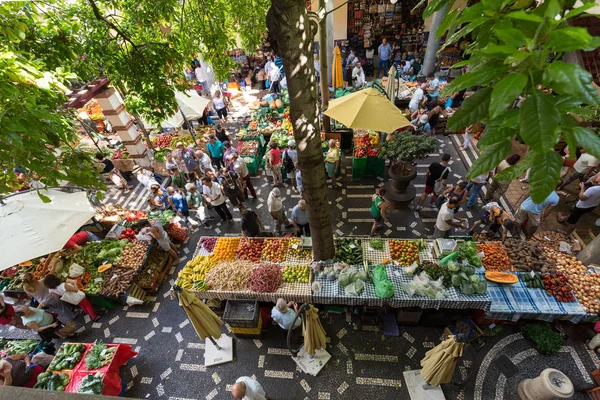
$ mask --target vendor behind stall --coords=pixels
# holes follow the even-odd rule
[[[81,231],[71,236],[71,237],[64,246],[63,249],[67,250],[71,253],[76,253],[82,250],[81,246],[89,241],[100,241],[101,239],[97,236],[90,232],[85,231]]]
[[[294,329],[301,325],[301,318],[296,318],[298,310],[298,306],[296,302],[291,302],[287,303],[282,297],[277,300],[276,306],[273,307],[271,316],[275,322],[277,322],[280,327],[285,330],[289,330],[292,325]]]
[[[52,341],[55,336],[64,339],[68,336],[73,336],[75,328],[75,326],[73,325],[62,327],[59,321],[56,320],[53,315],[43,310],[25,306],[19,306],[15,308],[16,314],[21,317],[24,325],[38,333],[42,339],[47,342]]]

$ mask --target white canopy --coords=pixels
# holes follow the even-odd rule
[[[94,208],[90,205],[85,192],[67,193],[52,189],[40,191],[41,193],[51,199],[51,203],[44,203],[35,191],[22,193],[4,200],[4,205],[0,204],[0,259],[0,270],[4,270],[24,261],[39,257],[61,249],[73,234],[95,214]]]
[[[194,90],[189,90],[185,92],[176,91],[175,95],[179,108],[175,114],[160,123],[163,128],[178,128],[184,123],[184,119],[180,111],[181,110],[185,115],[188,120],[192,120],[200,118],[203,116],[204,109],[210,104],[211,101],[201,96]],[[158,124],[149,123],[144,120],[143,123],[148,128],[156,128]]]

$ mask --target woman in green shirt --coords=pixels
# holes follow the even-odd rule
[[[370,236],[375,236],[377,230],[381,228],[383,225],[382,221],[387,224],[389,222],[386,216],[387,203],[383,197],[386,192],[385,188],[379,188],[376,192],[372,197],[372,203],[370,211],[374,221],[371,231]]]

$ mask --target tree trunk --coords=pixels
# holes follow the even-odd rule
[[[331,54],[328,54],[327,37],[327,17],[322,17],[319,22],[319,59],[321,99],[321,107],[323,111],[327,110],[329,102],[329,87],[328,83],[330,78],[328,68]],[[331,132],[331,124],[330,117],[323,114],[322,117],[323,132]],[[319,12],[326,9],[326,0],[319,0]]]
[[[433,16],[428,39],[427,46],[422,69],[422,74],[426,76],[435,70],[438,49],[440,40],[436,37],[437,31],[446,13],[447,8],[447,4],[445,4],[442,9],[434,13]]]
[[[318,99],[316,91],[314,68],[314,59],[312,49],[317,23],[309,21],[305,0],[272,0],[272,5],[267,15],[267,26],[272,36],[278,39],[279,54],[282,58],[287,80],[290,100],[290,114],[298,151],[298,156],[307,205],[313,243],[313,253],[316,260],[332,259],[334,254],[333,233],[322,155],[317,103]]]

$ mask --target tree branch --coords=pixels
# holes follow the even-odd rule
[[[134,43],[121,29],[121,28],[114,23],[110,21],[106,18],[102,16],[98,7],[94,0],[88,0],[88,3],[92,6],[93,13],[97,20],[103,21],[110,27],[116,31],[124,40],[132,45],[135,50],[137,50],[139,46]]]
[[[326,12],[324,16],[326,17],[327,16],[335,11],[340,8],[348,4],[348,1],[345,1],[345,2],[331,10]]]

